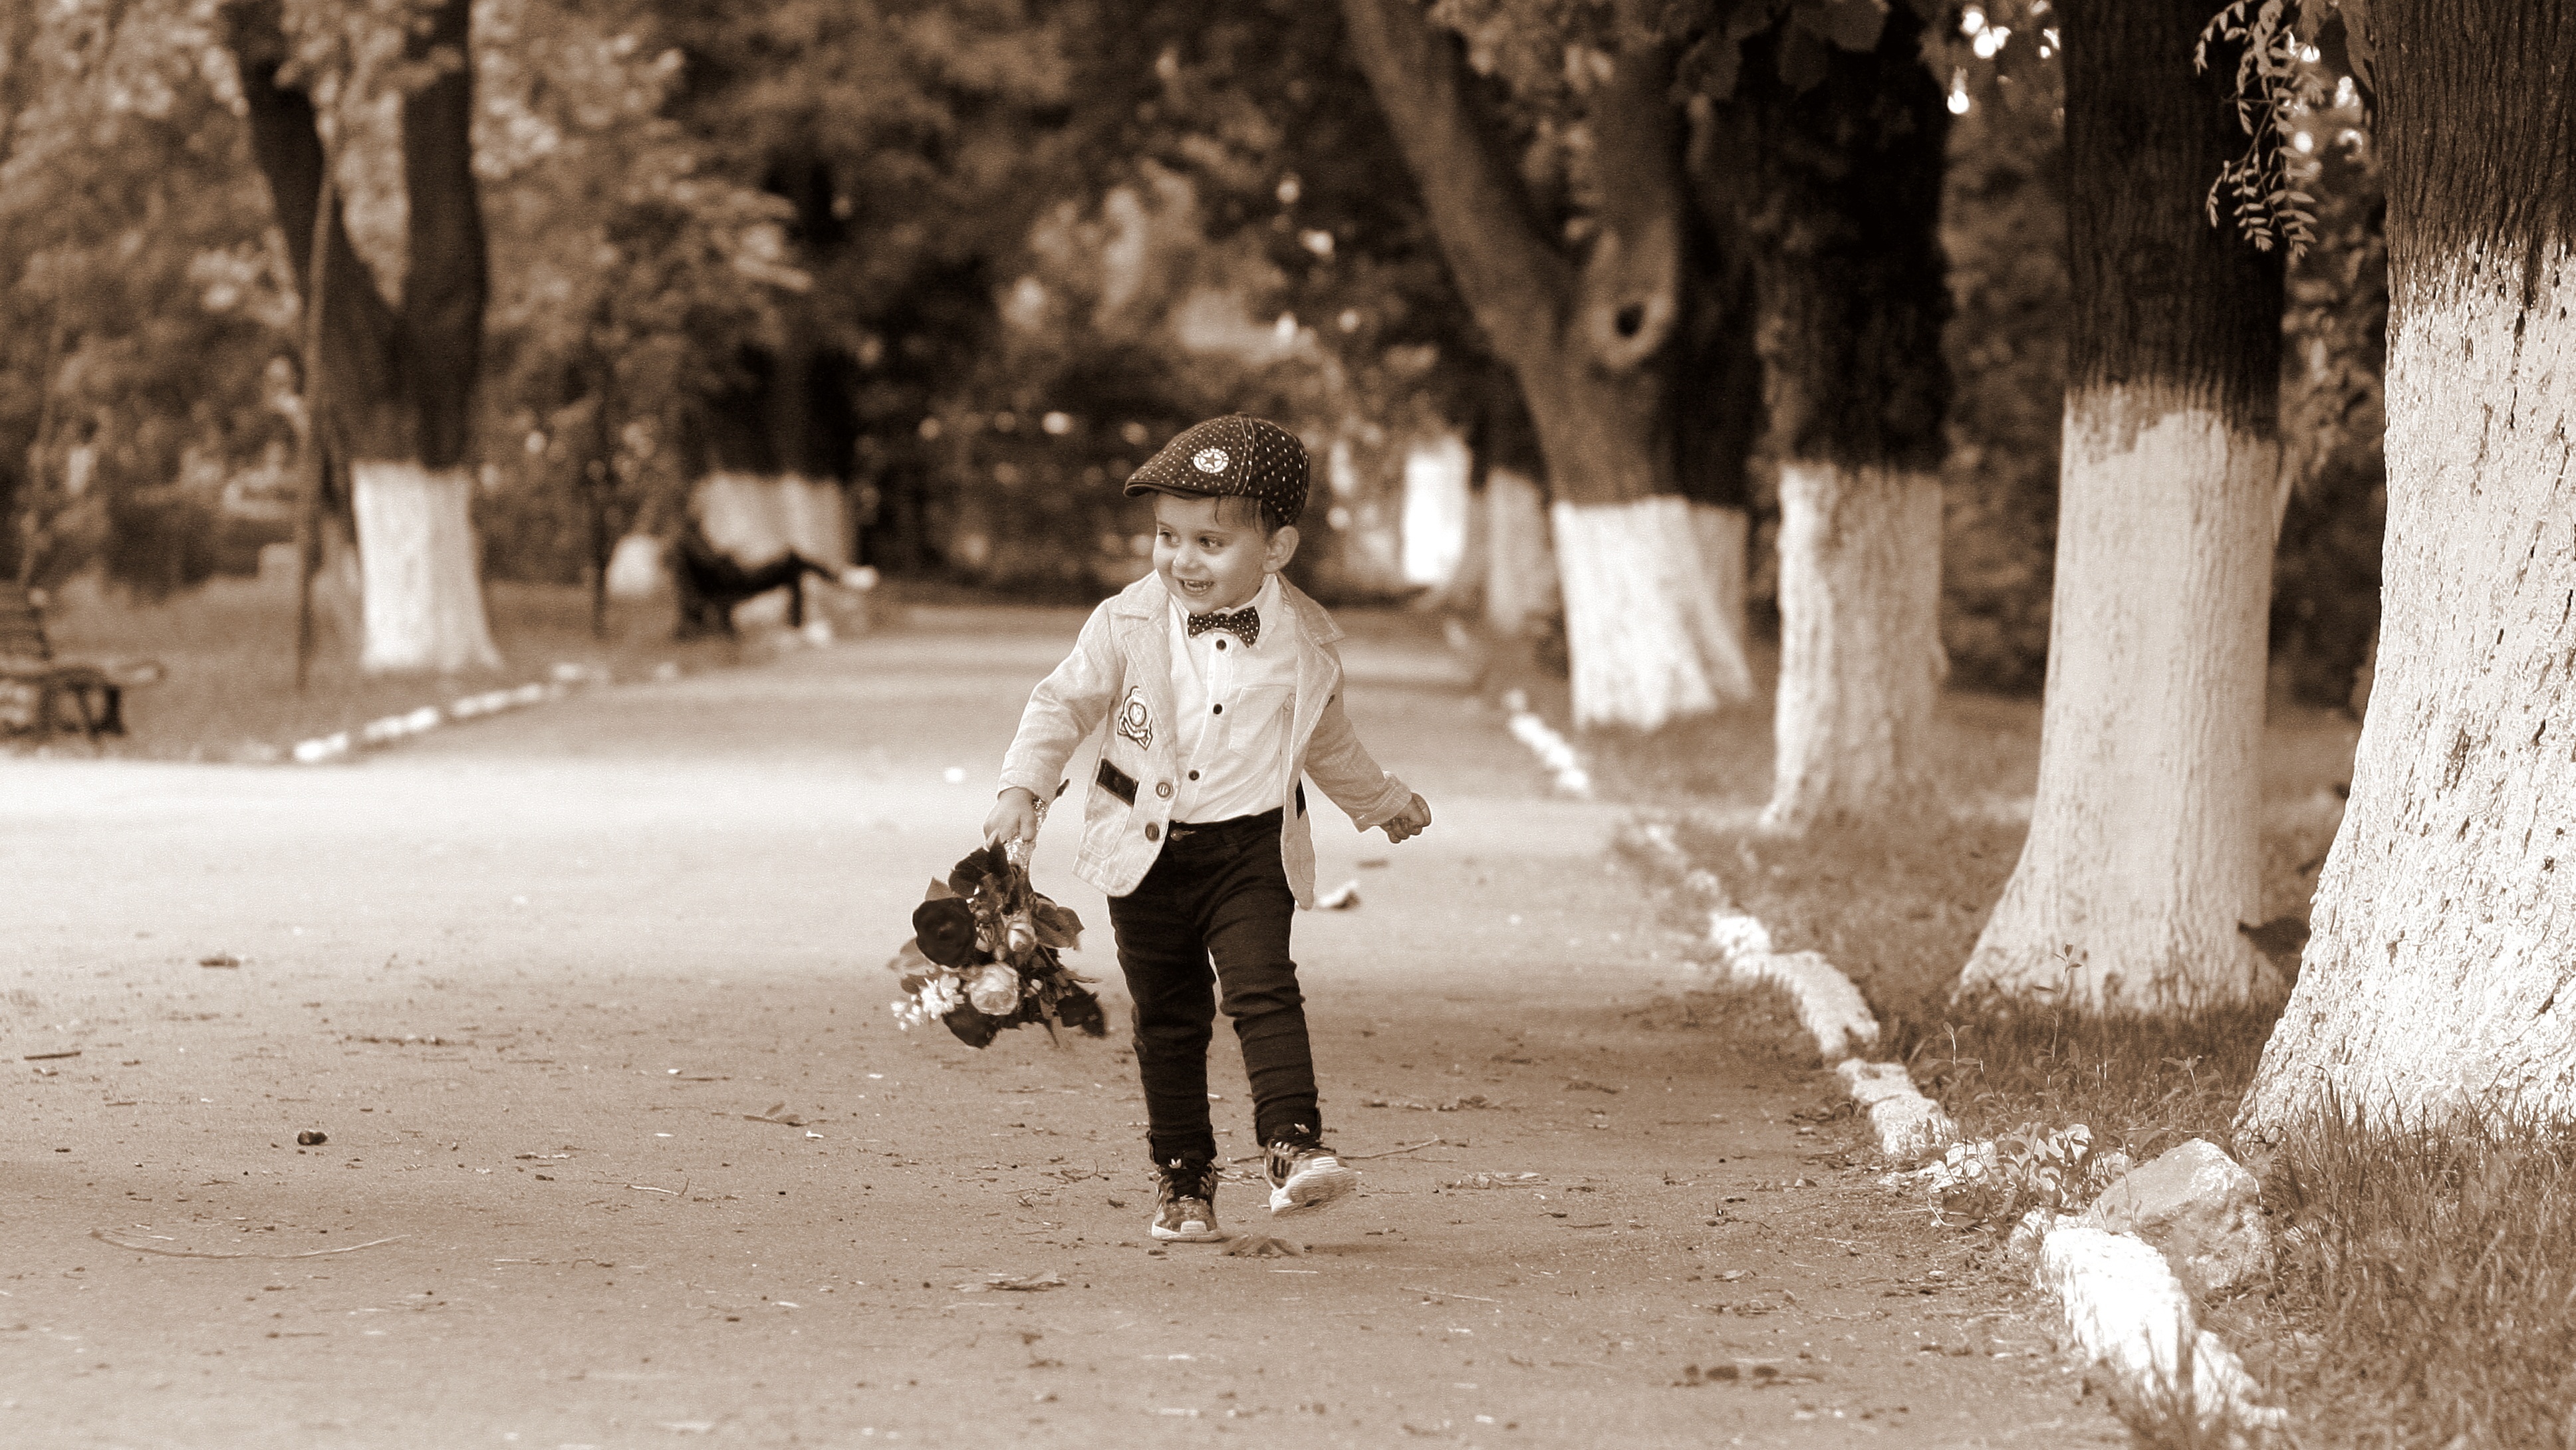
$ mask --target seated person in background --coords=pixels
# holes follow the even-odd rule
[[[734,607],[756,596],[781,587],[791,590],[788,621],[792,628],[804,625],[802,580],[807,574],[836,580],[835,571],[790,549],[778,558],[750,569],[717,547],[707,536],[700,521],[693,515],[687,518],[671,547],[669,561],[679,611],[674,637],[684,639],[706,634],[735,635],[732,613]]]

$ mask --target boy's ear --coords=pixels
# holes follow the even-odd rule
[[[1300,541],[1298,530],[1292,525],[1284,525],[1267,540],[1264,567],[1267,572],[1280,572],[1293,556]]]

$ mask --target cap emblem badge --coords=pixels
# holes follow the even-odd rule
[[[1230,455],[1222,448],[1210,447],[1201,450],[1192,457],[1193,466],[1203,473],[1222,474],[1230,464]]]

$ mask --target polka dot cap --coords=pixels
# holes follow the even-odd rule
[[[1302,513],[1309,489],[1309,462],[1306,450],[1292,433],[1266,420],[1235,414],[1204,421],[1180,433],[1130,476],[1123,487],[1127,497],[1160,491],[1186,496],[1233,496],[1250,498],[1269,504],[1284,522],[1294,524]]]

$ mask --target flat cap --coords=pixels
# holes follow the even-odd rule
[[[1309,490],[1309,461],[1306,449],[1293,433],[1267,420],[1236,414],[1200,422],[1176,436],[1128,478],[1123,491],[1131,497],[1154,491],[1187,496],[1247,497],[1269,505],[1284,523],[1294,524],[1302,513]]]

